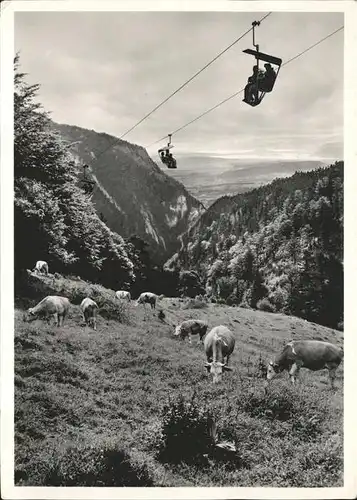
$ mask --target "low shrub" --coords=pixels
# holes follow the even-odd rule
[[[207,453],[211,448],[213,443],[210,431],[213,416],[210,410],[206,407],[200,407],[193,397],[190,402],[185,401],[181,394],[176,400],[172,401],[165,405],[162,411],[160,420],[161,424],[156,433],[153,445],[156,450],[158,459],[163,462],[177,463],[181,462],[192,463],[202,462],[204,459],[203,455]]]
[[[129,308],[127,304],[120,301],[117,303],[109,299],[101,301],[98,303],[100,315],[106,319],[113,319],[119,321],[120,323],[124,323],[129,324],[130,322],[130,313]]]
[[[263,298],[257,302],[257,309],[262,311],[269,312],[276,312],[276,308],[275,307],[267,298]]]

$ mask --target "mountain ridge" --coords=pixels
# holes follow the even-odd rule
[[[242,194],[220,197],[190,227],[182,236],[180,250],[165,263],[165,269],[173,271],[193,271],[198,273],[201,286],[206,286],[206,292],[224,303],[233,304],[296,315],[328,326],[339,327],[343,322],[343,162],[337,162],[333,165],[307,172],[298,172],[289,178],[277,179],[271,183]]]
[[[100,133],[80,127],[52,122],[52,126],[67,143],[78,164],[78,170],[81,164],[88,164],[91,175],[97,183],[92,195],[92,201],[98,213],[103,217],[110,228],[125,238],[136,235],[148,242],[150,251],[156,263],[162,263],[177,250],[180,236],[202,211],[203,207],[202,203],[191,195],[182,183],[167,176],[150,157],[145,149],[141,146],[127,142],[105,133]]]

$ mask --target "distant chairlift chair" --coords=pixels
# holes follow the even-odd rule
[[[161,161],[170,169],[174,169],[178,167],[177,166],[176,160],[170,152],[170,149],[174,147],[171,143],[171,138],[172,134],[168,134],[169,140],[167,146],[163,147],[158,150],[158,153],[160,156]]]

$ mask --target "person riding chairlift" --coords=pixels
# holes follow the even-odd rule
[[[172,153],[168,152],[167,151],[167,156],[168,164],[174,166],[176,166],[176,161],[173,156]]]
[[[276,73],[270,63],[267,63],[263,66],[265,67],[265,71],[262,80],[260,80],[259,85],[259,90],[266,92],[270,92],[272,89],[274,85],[276,77]]]
[[[160,154],[161,161],[164,163],[168,162],[167,161],[167,157],[166,159],[165,154],[163,150]]]
[[[264,75],[263,71],[259,69],[256,64],[253,68],[253,74],[248,78],[248,82],[244,90],[244,97],[243,101],[249,103],[256,102],[258,99],[258,91],[259,81],[263,80]]]

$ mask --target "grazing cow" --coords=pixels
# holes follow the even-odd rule
[[[202,320],[198,320],[190,319],[192,320],[187,320],[182,323],[175,328],[174,336],[180,336],[182,340],[188,337],[190,345],[191,343],[191,335],[199,334],[199,339],[197,343],[202,343],[202,340],[207,331],[208,326],[207,322]]]
[[[303,340],[299,341],[292,341],[287,344],[279,355],[274,360],[269,362],[267,373],[267,381],[271,380],[276,374],[286,370],[289,372],[290,380],[294,385],[296,377],[302,367],[315,371],[321,370],[325,368],[329,369],[329,376],[332,388],[334,387],[335,373],[343,358],[343,350],[340,348],[328,342],[315,340]]]
[[[98,305],[95,301],[88,297],[84,298],[86,299],[83,299],[80,306],[82,311],[83,316],[83,320],[87,325],[92,326],[95,331],[96,329],[96,318],[98,309]]]
[[[34,270],[33,268],[33,272],[37,272],[41,274],[48,274],[49,270],[47,262],[43,261],[37,261]]]
[[[67,298],[60,296],[47,296],[34,307],[28,309],[28,320],[34,319],[39,316],[43,316],[47,317],[53,315],[55,319],[57,326],[62,326],[64,319],[68,312],[70,306],[70,302]]]
[[[119,290],[121,291],[116,291],[116,293],[115,294],[118,299],[123,299],[128,301],[129,303],[131,300],[131,295],[129,291],[125,291]]]
[[[137,300],[136,305],[143,304],[145,308],[145,305],[146,303],[150,304],[152,309],[155,309],[156,307],[157,295],[153,293],[149,292],[142,292]]]
[[[221,325],[214,328],[205,336],[204,345],[207,361],[205,365],[207,369],[213,376],[213,382],[216,383],[220,381],[222,376],[223,371],[232,370],[228,365],[229,358],[233,351],[235,346],[235,339],[233,333],[226,327]],[[226,362],[223,361],[226,356]]]

